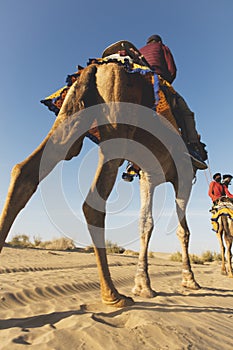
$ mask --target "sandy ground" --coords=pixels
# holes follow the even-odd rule
[[[153,287],[158,294],[154,299],[146,299],[135,297],[135,305],[127,308],[117,309],[102,304],[100,298],[99,283],[94,255],[80,252],[59,252],[39,250],[4,248],[0,258],[0,350],[35,349],[43,350],[108,349],[169,349],[173,350],[180,349],[216,350],[233,348],[233,279],[220,275],[220,266],[217,262],[203,265],[194,265],[193,269],[196,279],[203,288],[197,291],[191,291],[181,287],[181,264],[170,261],[169,254],[155,253],[155,257],[150,259],[150,273]],[[108,255],[111,273],[115,284],[119,291],[127,295],[132,295],[131,291],[138,257],[117,255]]]

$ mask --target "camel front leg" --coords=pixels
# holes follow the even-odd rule
[[[106,205],[106,201],[112,190],[121,161],[117,159],[106,162],[104,157],[100,150],[100,154],[98,167],[94,181],[83,206],[83,211],[87,221],[88,227],[94,246],[101,288],[101,295],[103,303],[117,307],[123,307],[132,305],[134,303],[132,298],[124,296],[118,292],[113,283],[111,277],[108,265],[105,246],[105,225]]]
[[[27,158],[22,162],[14,166],[11,175],[11,179],[6,200],[2,212],[0,219],[0,251],[1,251],[10,229],[17,215],[25,206],[36,190],[40,181],[44,179],[61,160],[66,159],[67,154],[69,158],[78,154],[82,146],[82,138],[78,139],[73,146],[68,152],[64,151],[64,143],[61,147],[57,138],[55,143],[48,135],[38,148]]]
[[[0,219],[0,251],[1,251],[10,229],[17,215],[26,204],[36,190],[40,181],[43,180],[60,161],[66,159],[68,160],[79,153],[82,146],[82,141],[86,132],[87,132],[94,119],[90,111],[83,108],[95,102],[95,77],[96,67],[90,66],[84,70],[80,77],[79,84],[74,84],[69,91],[61,110],[53,126],[47,136],[34,152],[26,159],[21,163],[18,164],[13,168],[7,197],[2,212]]]
[[[17,215],[20,211],[26,204],[34,192],[35,192],[39,182],[39,166],[43,151],[46,144],[47,138],[34,153],[21,163],[16,165],[15,165],[12,171],[11,175],[11,179],[6,200],[1,214],[0,223],[0,252],[2,249],[4,244],[7,237],[9,231]]]
[[[154,186],[151,182],[149,178],[147,173],[141,173],[140,184],[141,207],[140,220],[140,249],[137,269],[135,277],[135,285],[132,291],[134,295],[137,295],[142,297],[151,298],[155,296],[156,292],[151,288],[151,284],[148,271],[148,248],[149,242],[153,229],[153,221],[152,210],[153,200]]]
[[[200,285],[196,282],[194,276],[191,266],[189,255],[189,240],[190,234],[186,218],[186,209],[188,197],[186,192],[186,197],[180,198],[182,197],[177,197],[176,200],[176,209],[178,217],[178,222],[179,220],[177,231],[177,235],[179,239],[181,244],[182,254],[182,286],[183,286],[190,289],[199,289]],[[185,189],[184,191],[180,190],[179,192],[181,193],[185,193]]]

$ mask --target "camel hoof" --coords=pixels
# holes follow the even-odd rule
[[[107,300],[108,301],[104,300],[103,301],[104,304],[112,306],[117,308],[121,308],[130,306],[134,305],[134,301],[131,297],[127,297],[123,295],[120,295],[119,298],[116,299],[111,301]]]
[[[228,273],[224,270],[222,270],[221,272],[221,276],[222,275],[226,276],[227,274]]]
[[[233,278],[233,274],[229,275],[228,274],[228,278]]]
[[[141,290],[141,288],[136,286],[133,288],[132,287],[132,291],[133,295],[138,296],[140,296]]]
[[[146,298],[152,298],[156,296],[158,294],[153,290],[151,289],[147,290],[143,289],[140,294],[141,297]]]
[[[155,291],[149,288],[141,288],[143,289],[139,288],[136,287],[132,289],[132,291],[135,296],[139,296],[145,298],[152,298],[156,296],[158,294]]]
[[[196,290],[201,289],[201,286],[195,281],[183,281],[182,284],[182,286],[189,289]]]

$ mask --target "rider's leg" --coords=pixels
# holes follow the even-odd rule
[[[190,109],[184,99],[180,94],[176,93],[176,103],[175,107],[173,111],[178,124],[181,130],[181,134],[184,141],[185,142],[190,153],[193,158],[198,161],[198,167],[202,169],[207,168],[206,164],[204,162],[207,158],[207,153],[204,148],[204,144],[200,143],[200,137],[198,133],[197,133],[195,121],[194,114]]]

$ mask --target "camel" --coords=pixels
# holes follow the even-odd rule
[[[216,234],[219,241],[221,253],[221,274],[226,275],[228,275],[228,277],[233,278],[233,272],[231,258],[232,260],[232,255],[231,251],[233,239],[233,222],[231,217],[225,213],[224,212],[218,216],[217,219],[217,229]],[[226,206],[226,208],[230,206],[231,210],[233,210],[233,208],[232,204],[225,201],[224,202],[220,202],[219,204],[222,209]],[[226,259],[225,258],[225,251],[227,249]],[[225,241],[226,248],[225,250],[224,242]],[[227,265],[226,263],[227,260]]]
[[[190,195],[195,170],[180,135],[174,127],[161,116],[155,114],[152,108],[154,104],[154,92],[150,82],[141,73],[129,74],[122,65],[112,62],[105,64],[91,64],[84,68],[80,74],[79,81],[74,83],[67,94],[61,109],[51,129],[40,145],[23,161],[13,167],[7,196],[0,219],[0,251],[1,251],[11,227],[18,214],[38,188],[39,183],[49,174],[60,161],[67,160],[77,156],[81,151],[84,138],[94,121],[98,124],[101,141],[99,145],[99,158],[98,167],[91,187],[83,206],[83,210],[94,247],[100,282],[101,296],[103,303],[119,307],[131,306],[134,302],[133,298],[120,294],[114,285],[111,277],[106,254],[104,233],[106,210],[106,202],[113,188],[119,167],[125,159],[129,160],[139,165],[141,169],[140,186],[141,199],[140,222],[140,240],[141,244],[133,294],[145,297],[154,297],[157,293],[152,289],[148,271],[148,263],[147,258],[148,246],[153,228],[152,201],[155,187],[166,182],[173,184],[176,200],[176,210],[178,218],[178,226],[177,233],[182,247],[182,285],[187,288],[196,289],[200,288],[194,277],[190,262],[188,251],[190,233],[186,219],[186,208]]]

